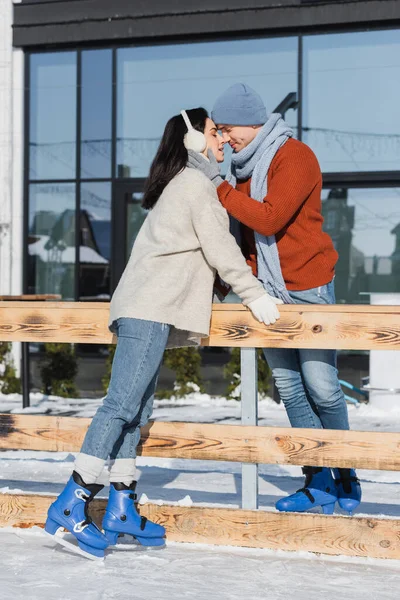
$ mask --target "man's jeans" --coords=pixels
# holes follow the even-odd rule
[[[338,380],[336,365],[336,350],[288,349],[272,349],[266,348],[263,353],[271,369],[281,399],[285,406],[292,427],[335,429],[344,430],[349,429],[347,408],[344,396]],[[320,287],[303,291],[289,292],[291,297],[296,304],[335,304],[334,286],[333,282]]]
[[[119,318],[114,325],[118,340],[112,368],[112,373],[108,391],[101,407],[97,410],[85,438],[80,452],[106,460],[110,455],[112,459],[136,458],[136,448],[140,439],[140,430],[148,421],[152,413],[155,390],[162,359],[169,333],[170,326],[162,323],[129,318]]]

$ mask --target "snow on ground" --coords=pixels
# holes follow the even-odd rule
[[[17,532],[6,530],[0,534],[0,558],[1,600],[13,600],[25,598],[32,600],[245,600],[308,600],[312,599],[335,600],[365,600],[366,596],[375,600],[397,600],[400,580],[400,567],[398,561],[382,561],[366,559],[323,558],[304,553],[290,553],[188,544],[169,543],[165,549],[148,551],[138,550],[122,546],[109,552],[105,561],[99,564],[74,555],[59,547],[54,548],[40,532],[23,530]]]
[[[163,550],[143,551],[125,543],[110,551],[104,564],[94,564],[52,544],[38,529],[28,530],[0,529],[0,599],[4,600],[28,597],[34,599],[90,600],[139,598],[143,600],[214,599],[260,599],[277,600],[291,598],[306,600],[322,593],[325,600],[344,599],[363,600],[367,594],[374,599],[397,600],[400,580],[400,561],[386,561],[325,557],[306,554],[170,543]],[[240,506],[241,482],[241,465],[234,463],[140,457],[138,461],[139,481],[138,492],[146,495],[150,501]],[[22,451],[0,452],[0,492],[60,493],[72,470],[74,454]],[[182,400],[156,400],[153,416],[156,420],[240,423],[240,403],[195,393]],[[363,488],[363,500],[358,513],[400,518],[400,478],[397,472],[359,471]],[[74,415],[84,417],[91,417],[102,400],[67,399],[31,394],[31,408],[21,410],[21,397],[16,395],[0,396],[0,412]],[[260,508],[273,511],[276,499],[299,488],[302,482],[300,467],[263,465],[259,468]],[[351,427],[360,430],[400,431],[400,404],[391,411],[384,412],[367,405],[349,407]],[[288,422],[284,408],[269,399],[259,401],[259,425],[287,426]],[[106,471],[102,480],[107,483]]]

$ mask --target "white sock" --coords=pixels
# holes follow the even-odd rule
[[[135,480],[136,472],[136,459],[116,459],[114,460],[110,460],[109,471],[110,469],[110,482],[117,483],[123,483],[128,486]]]
[[[91,484],[95,483],[101,474],[105,463],[105,460],[89,455],[83,453],[79,453],[76,458],[74,466],[74,470],[78,473],[86,484]]]

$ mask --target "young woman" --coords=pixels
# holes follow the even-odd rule
[[[209,334],[214,279],[217,271],[239,296],[258,321],[270,324],[280,317],[277,306],[281,301],[268,295],[247,264],[229,229],[228,215],[218,200],[215,185],[199,170],[187,168],[188,148],[202,149],[204,161],[210,151],[219,163],[223,161],[223,141],[205,110],[198,107],[168,121],[145,187],[143,206],[150,211],[135,241],[129,261],[113,296],[110,309],[110,329],[116,333],[118,340],[108,393],[93,419],[75,462],[73,474],[60,496],[50,507],[45,529],[53,537],[62,526],[75,536],[79,547],[71,546],[90,558],[103,557],[106,546],[116,543],[119,534],[130,534],[145,546],[163,545],[165,532],[163,527],[139,516],[135,508],[135,468],[136,448],[140,438],[140,428],[146,424],[152,412],[153,398],[164,351],[168,347],[197,344]],[[97,482],[107,458],[111,457],[110,480],[110,495],[103,522],[103,534],[92,522],[87,512],[88,504],[102,488]],[[65,545],[71,545],[57,537]]]

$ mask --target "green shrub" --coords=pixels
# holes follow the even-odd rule
[[[179,348],[167,350],[164,355],[163,364],[170,369],[175,372],[175,377],[174,390],[158,390],[155,394],[159,397],[169,398],[170,396],[183,397],[197,389],[204,393],[204,386],[200,372],[201,361],[201,357],[197,348],[191,347]],[[102,381],[102,386],[105,393],[107,393],[111,375],[112,365],[115,353],[116,345],[111,345],[108,347],[109,353],[106,362],[106,369]]]
[[[56,343],[45,343],[45,355],[40,364],[40,372],[43,386],[42,391],[46,394],[51,394],[63,397],[78,397],[79,393],[74,380],[77,374],[78,368],[74,346],[70,344]]]
[[[21,384],[20,379],[16,376],[16,372],[11,354],[12,346],[10,342],[0,342],[0,392],[4,394],[19,393],[21,392]]]
[[[237,387],[241,384],[240,367],[240,348],[233,348],[232,351],[230,360],[224,368],[224,377],[228,380],[228,384],[226,392],[227,398],[231,399],[240,400]],[[271,380],[271,371],[261,349],[257,349],[258,369],[258,393],[264,396],[268,394]]]
[[[175,372],[174,391],[159,391],[157,396],[169,397],[174,396],[180,398],[194,391],[204,392],[204,383],[200,372],[201,358],[198,348],[194,347],[186,347],[182,348],[169,349],[165,352],[163,364],[170,369]]]

